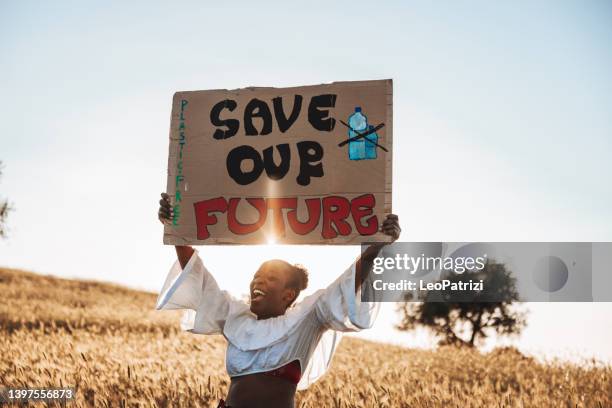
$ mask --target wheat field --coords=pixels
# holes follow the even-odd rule
[[[76,400],[67,405],[75,407],[216,406],[217,400],[225,395],[230,380],[224,369],[225,340],[220,336],[201,336],[180,332],[178,325],[180,312],[158,312],[153,309],[157,295],[104,283],[60,279],[17,270],[0,269],[0,289],[3,296],[0,306],[0,386],[23,387],[50,387],[71,386],[76,389]],[[477,351],[444,348],[434,351],[415,350],[345,337],[334,359],[330,372],[307,390],[297,394],[297,407],[612,407],[612,367],[599,364],[540,363],[508,347],[484,355]]]

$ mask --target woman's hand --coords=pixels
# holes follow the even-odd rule
[[[161,193],[161,197],[162,197],[159,201],[160,206],[158,212],[158,219],[164,224],[171,222],[172,216],[172,209],[170,201],[170,196],[166,193]]]
[[[400,237],[401,229],[399,225],[399,220],[397,215],[393,214],[388,214],[381,227],[381,231],[386,235],[390,236],[392,238],[392,242],[396,241]]]
[[[365,256],[373,258],[377,256],[378,252],[385,246],[396,241],[400,237],[401,229],[399,225],[399,219],[397,215],[388,213],[379,230],[386,235],[392,238],[392,242],[380,242],[371,244],[368,248],[364,253]]]

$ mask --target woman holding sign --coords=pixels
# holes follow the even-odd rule
[[[199,334],[221,334],[227,339],[226,366],[231,382],[226,400],[221,400],[218,407],[247,408],[293,407],[296,390],[305,389],[327,371],[342,332],[356,331],[372,327],[378,310],[378,303],[361,302],[361,286],[371,269],[373,261],[384,244],[377,244],[370,247],[334,282],[325,289],[321,289],[294,305],[300,291],[307,287],[308,277],[305,268],[279,260],[265,261],[256,272],[250,284],[250,305],[221,290],[199,256],[198,251],[189,246],[175,246],[178,259],[171,269],[158,298],[156,309],[187,309],[181,325],[184,330]],[[399,237],[400,231],[397,215],[389,214],[380,229],[395,240]],[[158,215],[162,222],[169,222],[172,216],[169,196],[163,192]]]

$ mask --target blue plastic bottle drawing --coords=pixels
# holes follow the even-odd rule
[[[378,143],[378,136],[375,132],[366,136],[365,139],[367,139],[365,143],[365,159],[376,159],[377,155],[377,148],[376,143]],[[375,126],[369,125],[367,130],[371,130]]]
[[[358,135],[356,132],[362,133],[366,131],[367,127],[367,117],[361,113],[361,107],[355,107],[355,112],[349,116],[348,121],[350,128],[348,132],[350,139]],[[360,139],[349,142],[349,158],[352,160],[360,160],[365,159],[365,138],[360,138]]]

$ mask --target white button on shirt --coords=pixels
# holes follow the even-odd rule
[[[230,377],[273,370],[299,359],[302,375],[298,389],[305,389],[323,375],[328,369],[343,332],[356,331],[372,327],[379,308],[379,302],[361,302],[361,290],[355,293],[355,262],[340,277],[325,289],[319,290],[288,309],[284,315],[258,321],[246,303],[231,296],[228,292],[220,290],[214,278],[203,264],[196,249],[183,271],[177,260],[172,267],[157,300],[157,310],[186,309],[181,324],[182,329],[196,334],[221,334],[227,339],[226,368]]]

